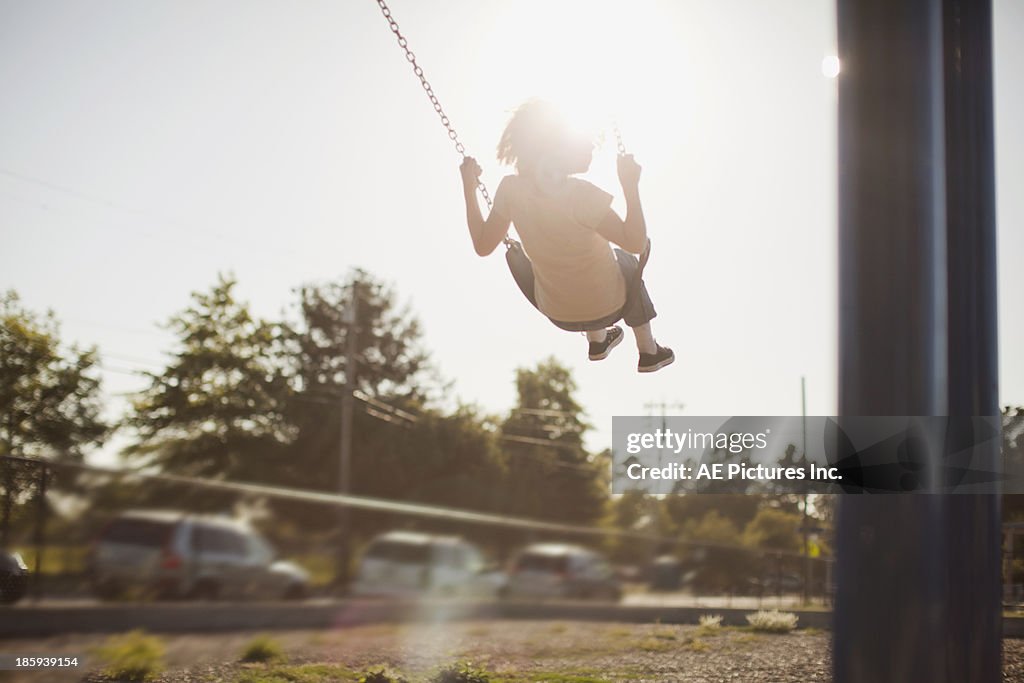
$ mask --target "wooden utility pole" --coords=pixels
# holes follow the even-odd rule
[[[351,455],[354,393],[357,388],[358,366],[358,291],[357,282],[352,282],[349,306],[344,310],[342,319],[346,326],[346,348],[345,381],[341,402],[341,417],[340,426],[338,491],[344,495],[352,491],[351,468]],[[339,512],[339,534],[337,580],[340,587],[347,587],[351,562],[351,514],[347,507],[340,507]]]

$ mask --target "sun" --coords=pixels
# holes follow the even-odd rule
[[[636,6],[630,3],[596,3],[579,0],[544,1],[528,0],[514,3],[500,13],[496,26],[508,44],[494,70],[501,74],[505,89],[520,101],[536,95],[557,105],[575,128],[588,131],[599,130],[610,136],[614,119],[625,117],[637,98],[636,87],[638,76],[651,71],[645,63],[644,36],[626,31],[624,27],[637,25]],[[639,25],[651,25],[648,20]]]

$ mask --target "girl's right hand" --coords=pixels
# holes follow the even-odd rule
[[[482,169],[473,156],[466,156],[460,166],[460,170],[464,184],[475,187],[482,172]]]
[[[617,170],[620,183],[624,190],[637,188],[639,183],[642,168],[634,159],[633,154],[618,155],[617,164]]]

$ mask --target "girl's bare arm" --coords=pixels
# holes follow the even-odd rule
[[[466,157],[460,167],[463,183],[467,223],[476,253],[480,256],[487,256],[500,244],[507,233],[511,222],[509,218],[491,211],[485,221],[482,215],[476,190],[481,168],[474,158]]]
[[[625,155],[618,159],[618,173],[625,197],[627,210],[625,220],[619,217],[616,212],[610,211],[596,228],[597,232],[611,242],[632,253],[641,253],[646,246],[647,240],[646,225],[638,189],[641,167],[633,159],[632,155]]]

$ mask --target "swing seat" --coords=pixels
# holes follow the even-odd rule
[[[607,328],[622,319],[631,304],[640,293],[643,272],[650,255],[651,243],[648,238],[644,251],[640,255],[638,268],[628,285],[625,303],[620,310],[599,320],[578,322],[567,322],[548,318],[554,325],[566,331],[577,332],[595,331]],[[536,299],[533,266],[522,245],[519,241],[506,237],[506,262],[513,277],[520,290],[530,303],[539,310]]]

